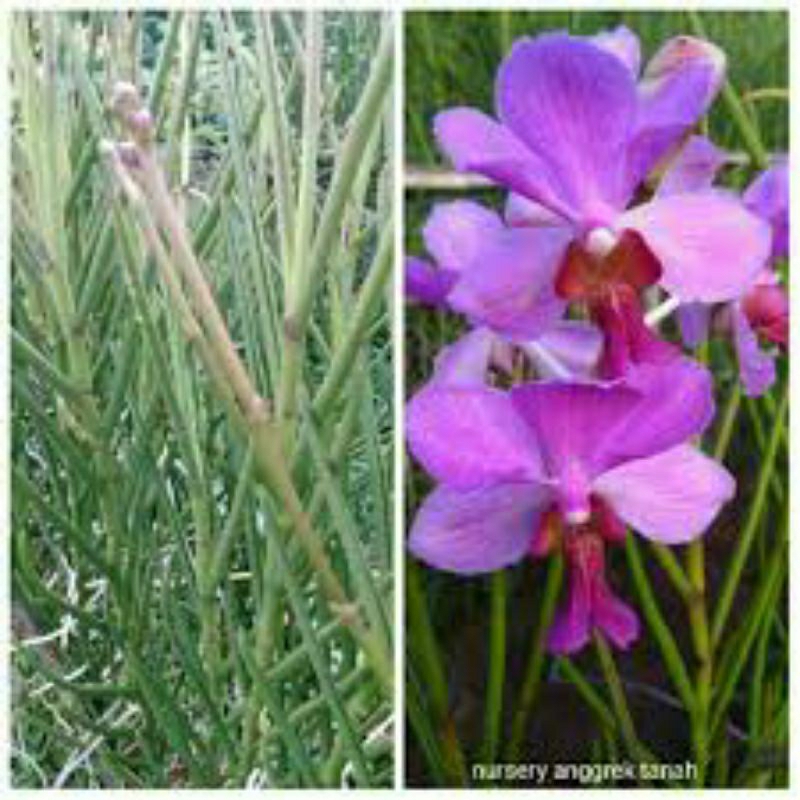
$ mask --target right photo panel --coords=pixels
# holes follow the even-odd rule
[[[789,718],[788,525],[788,203],[788,15],[784,12],[415,12],[405,13],[405,477],[406,785],[521,788],[638,787],[787,787]]]

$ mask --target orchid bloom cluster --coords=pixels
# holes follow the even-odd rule
[[[465,315],[470,330],[438,356],[433,377],[412,398],[406,411],[409,450],[438,484],[418,511],[408,540],[411,553],[431,566],[465,575],[492,572],[525,558],[564,553],[568,594],[549,631],[550,652],[571,653],[583,648],[596,629],[623,649],[639,636],[638,616],[609,587],[604,568],[606,549],[624,540],[627,526],[648,539],[668,545],[683,544],[703,534],[735,491],[734,477],[692,444],[714,417],[713,379],[707,368],[658,334],[658,320],[675,310],[686,346],[698,345],[711,331],[728,332],[735,347],[745,393],[762,393],[775,378],[774,349],[787,345],[788,302],[773,265],[787,254],[787,162],[780,158],[740,196],[712,184],[727,155],[692,130],[713,102],[724,78],[725,55],[710,42],[682,35],[667,42],[641,72],[639,41],[623,26],[588,38],[557,32],[519,40],[498,69],[495,118],[465,106],[440,112],[434,122],[437,141],[457,170],[481,174],[508,192],[503,213],[465,199],[435,206],[423,232],[430,259],[406,258],[406,292],[415,301]],[[662,297],[661,306],[646,314],[653,297]]]

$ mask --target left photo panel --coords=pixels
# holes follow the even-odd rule
[[[8,298],[11,323],[11,776],[16,788],[154,788],[391,787],[394,779],[393,351],[391,330],[394,247],[394,35],[392,15],[367,12],[115,12],[14,13],[9,22],[11,269]]]

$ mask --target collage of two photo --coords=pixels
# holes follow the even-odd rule
[[[11,789],[391,789],[788,788],[790,784],[789,331],[789,10],[427,9],[287,9],[248,8],[17,9],[6,14],[8,407],[7,772]]]

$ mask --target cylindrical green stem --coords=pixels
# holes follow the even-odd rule
[[[513,763],[519,756],[519,752],[524,736],[529,715],[540,685],[545,659],[545,648],[547,635],[553,616],[563,578],[563,558],[559,555],[551,557],[543,596],[541,600],[539,618],[532,642],[531,649],[521,690],[516,702],[516,709],[513,720],[509,744],[506,750],[506,760]]]
[[[506,652],[506,605],[507,583],[505,570],[497,570],[491,576],[491,597],[489,665],[485,707],[484,738],[482,756],[485,763],[493,763],[496,757],[502,728],[503,710],[503,692],[505,680]]]

